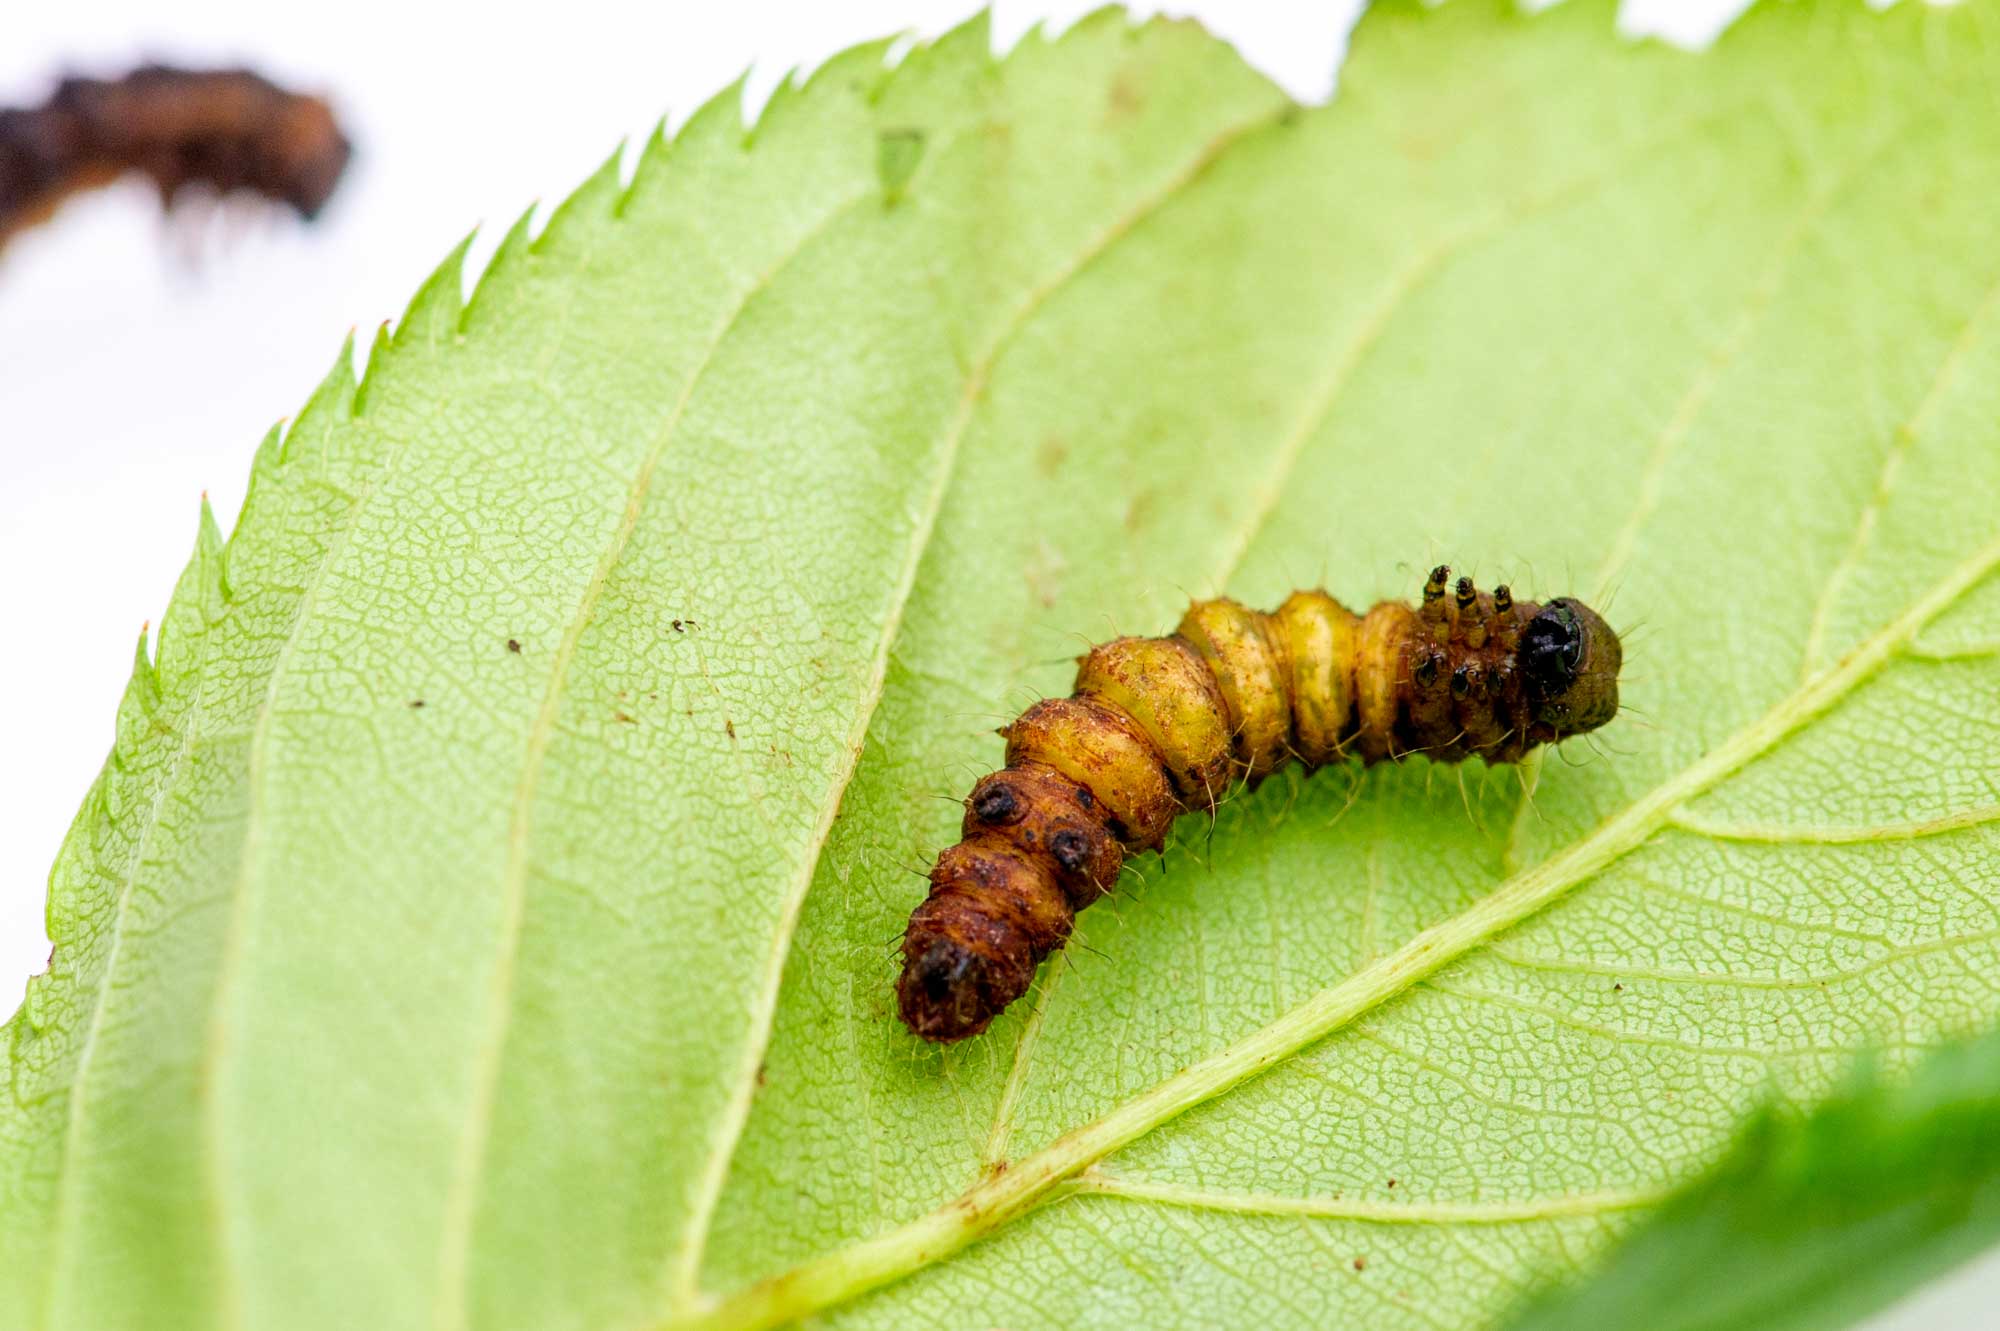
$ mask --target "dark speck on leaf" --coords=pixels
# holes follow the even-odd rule
[[[416,699],[407,704],[410,709],[421,709],[426,705],[423,699]]]
[[[1355,1271],[1360,1272],[1366,1269],[1367,1261],[1365,1256],[1356,1256],[1353,1260],[1353,1267]]]
[[[508,651],[515,654],[519,654],[522,650],[521,643],[516,639],[511,638],[507,640],[506,646]]]
[[[729,738],[733,740],[737,738],[732,719],[725,719],[725,730]]]

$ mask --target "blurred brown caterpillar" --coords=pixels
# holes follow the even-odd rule
[[[290,206],[308,220],[323,206],[345,168],[352,149],[324,99],[291,93],[248,69],[193,70],[147,64],[116,80],[65,78],[46,102],[35,108],[0,110],[0,242],[47,217],[68,195],[107,184],[130,171],[150,177],[167,206],[190,184],[206,184],[220,194],[246,190]]]
[[[1297,591],[1269,615],[1224,598],[1194,603],[1169,638],[1117,637],[1083,656],[1072,696],[1037,702],[1005,729],[1007,766],[979,780],[967,800],[962,841],[941,853],[904,935],[898,997],[902,1019],[917,1036],[944,1043],[977,1034],[1026,990],[1038,964],[1069,937],[1075,913],[1111,890],[1127,853],[1161,848],[1177,815],[1212,805],[1230,783],[1255,783],[1293,759],[1311,769],[1356,756],[1369,765],[1420,753],[1437,762],[1517,762],[1531,748],[1603,726],[1619,709],[1620,639],[1597,614],[1576,600],[1515,601],[1504,584],[1485,594],[1462,576],[1448,595],[1449,567],[1438,566],[1424,586],[1421,607],[1382,601],[1359,618],[1323,591]]]

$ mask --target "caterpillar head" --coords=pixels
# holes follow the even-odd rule
[[[1622,662],[1622,648],[1616,633],[1592,610],[1572,598],[1558,598],[1547,603],[1526,625],[1520,637],[1519,663],[1536,722],[1549,727],[1556,739],[1592,730],[1611,720],[1619,708],[1618,678]]]

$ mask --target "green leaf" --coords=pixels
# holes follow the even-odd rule
[[[517,225],[466,303],[454,254],[353,380],[346,356],[295,422],[266,442],[227,547],[208,522],[51,885],[55,962],[6,1031],[11,1095],[0,1103],[0,1326],[571,1327],[765,1324],[817,1310],[852,1326],[1482,1325],[1505,1315],[1525,1282],[1586,1264],[1646,1206],[1708,1165],[1759,1102],[1824,1098],[1859,1048],[1884,1044],[1889,1068],[2000,1013],[2000,750],[1991,701],[2000,682],[2000,252],[1990,243],[2000,172],[1994,7],[1760,6],[1702,56],[1620,41],[1601,1],[1541,14],[1458,0],[1371,12],[1330,107],[1298,109],[1196,27],[1103,14],[995,60],[979,22],[884,68],[884,44],[842,54],[744,128],[731,90],[642,153],[629,186],[610,162],[533,236]],[[892,1015],[893,941],[1009,708],[1064,687],[1078,641],[1171,625],[1187,592],[1269,603],[1315,579],[1351,601],[1407,594],[1438,557],[1542,593],[1614,591],[1635,708],[1606,742],[1530,771],[1404,767],[1273,780],[1132,873],[1020,1010],[963,1047],[920,1047]]]
[[[1907,1086],[1888,1086],[1864,1069],[1853,1086],[1802,1118],[1776,1111],[1756,1116],[1713,1172],[1677,1196],[1630,1238],[1592,1280],[1545,1295],[1523,1314],[1513,1331],[1584,1331],[1607,1326],[1644,1326],[1661,1331],[1808,1331],[1842,1326],[1975,1252],[2000,1234],[2000,1036],[1990,1035],[1931,1055]]]

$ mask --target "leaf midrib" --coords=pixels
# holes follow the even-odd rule
[[[1923,628],[2000,566],[2000,536],[1955,567],[1897,617],[1828,669],[1797,688],[1689,766],[1567,848],[1504,882],[1469,908],[1418,933],[1395,952],[1341,980],[1248,1036],[1200,1060],[910,1223],[835,1250],[698,1309],[654,1324],[654,1331],[741,1330],[773,1327],[853,1298],[952,1255],[1053,1197],[1065,1181],[1171,1119],[1250,1080],[1545,908],[1651,839],[1681,806],[1771,750],[1866,682]]]

